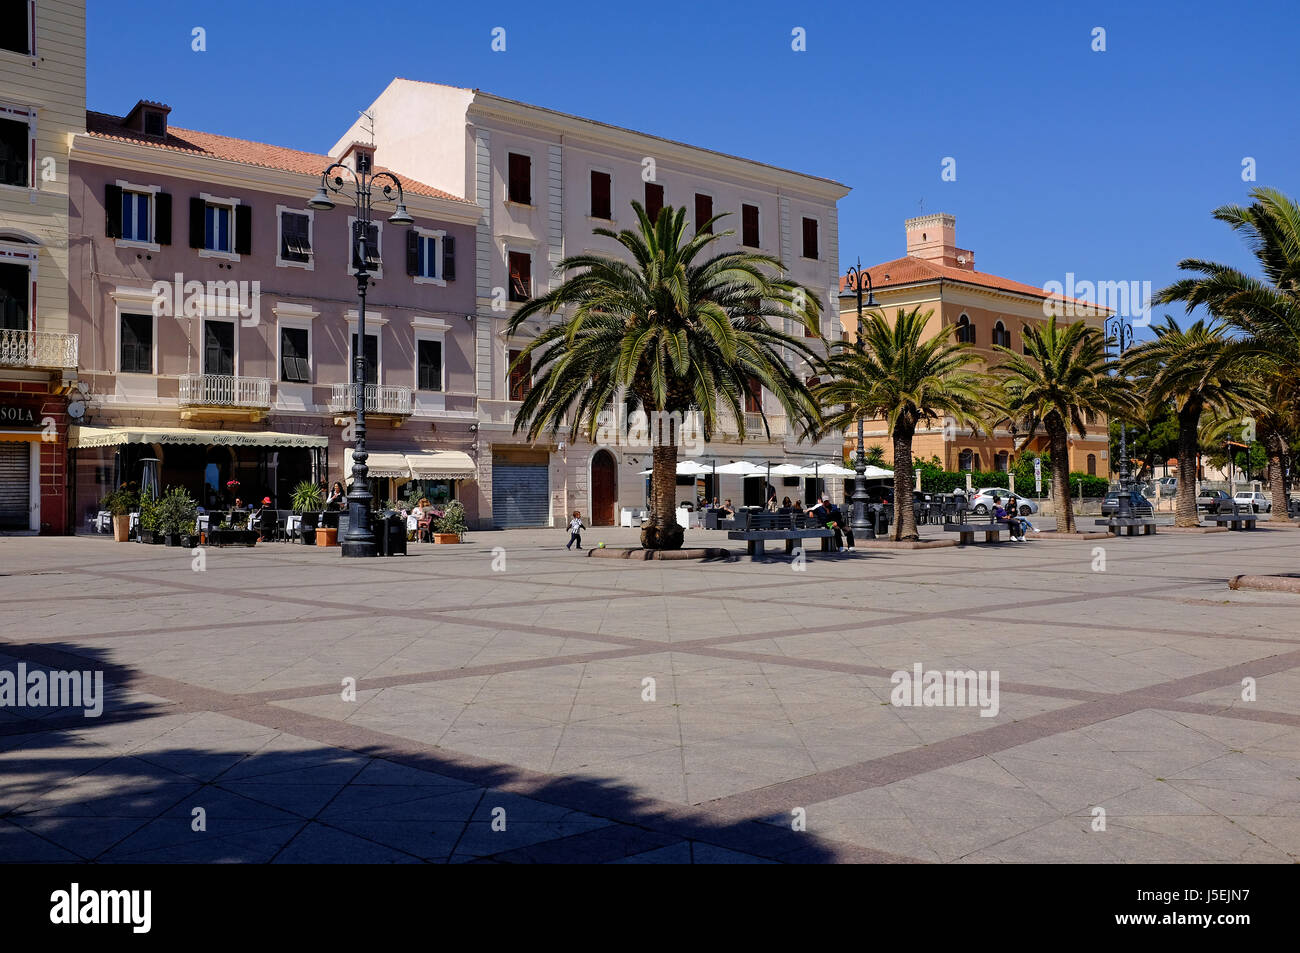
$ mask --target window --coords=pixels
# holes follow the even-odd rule
[[[417,339],[417,389],[424,391],[443,391],[443,372],[442,343],[435,340]]]
[[[146,109],[143,113],[144,124],[143,129],[145,135],[158,138],[164,138],[166,134],[166,114],[157,110],[150,110]]]
[[[1097,413],[1093,410],[1089,409],[1085,411],[1085,416],[1086,424],[1090,426],[1097,424]]]
[[[712,196],[697,192],[694,197],[695,209],[695,223],[697,233],[702,230],[711,233],[713,228],[707,224],[713,216],[713,201]]]
[[[760,247],[759,209],[756,205],[742,204],[742,244],[747,247],[756,248]]]
[[[278,265],[291,264],[310,264],[312,249],[311,239],[312,217],[308,212],[293,211],[280,208],[279,229],[280,233]]]
[[[818,223],[815,219],[804,217],[802,223],[803,252],[802,257],[815,260],[819,258],[818,231]]]
[[[233,257],[251,252],[251,207],[242,204],[236,199],[218,199],[205,194],[190,199],[190,245],[204,255]]]
[[[758,413],[762,411],[762,390],[761,383],[755,378],[750,377],[746,382],[745,405],[745,412],[750,413]]]
[[[968,472],[972,470],[973,466],[973,451],[966,449],[959,452],[959,471]]]
[[[233,376],[235,369],[235,327],[234,322],[208,320],[204,321],[204,350],[203,371],[205,375]]]
[[[34,51],[34,25],[33,21],[34,5],[30,0],[3,0],[0,4],[0,49],[31,56]]]
[[[172,196],[153,187],[134,185],[119,180],[115,183],[105,183],[105,196],[106,236],[117,240],[151,247],[171,243],[172,213]]]
[[[1008,472],[1009,468],[1009,455],[1008,451],[999,451],[995,456],[995,469],[999,472]]]
[[[976,343],[976,335],[975,328],[966,314],[962,314],[959,318],[956,325],[957,329],[956,338],[958,342],[972,344]]]
[[[34,139],[32,126],[34,118],[33,112],[22,107],[0,106],[0,184],[21,187],[34,187],[33,166]]]
[[[0,264],[0,329],[25,331],[30,329],[29,321],[31,289],[31,273],[28,266],[5,262]]]
[[[367,384],[378,384],[378,339],[377,335],[367,333],[365,339],[363,380]],[[357,335],[354,331],[350,336],[351,344],[348,379],[350,383],[355,380],[355,373],[354,368],[357,351]]]
[[[1010,348],[1011,344],[1011,333],[1005,326],[1003,321],[997,321],[993,330],[993,344],[999,346]]]
[[[310,348],[310,337],[307,328],[285,327],[281,326],[280,331],[280,351],[281,381],[295,383],[311,383],[311,375],[309,354]]]
[[[151,242],[150,213],[152,195],[146,193],[123,190],[121,194],[122,210],[121,239],[146,243]]]
[[[1096,476],[1097,462],[1096,454],[1089,454],[1087,457],[1087,474],[1090,476]]]
[[[607,219],[612,219],[612,179],[609,173],[592,170],[590,176],[590,216],[594,218]]]
[[[528,253],[512,251],[508,254],[509,277],[510,275],[509,300],[513,302],[523,302],[529,300],[532,294],[531,257]]]
[[[531,386],[531,357],[525,358],[522,363],[516,364],[522,354],[522,350],[510,350],[508,354],[509,372],[509,399],[513,401],[523,400]]]
[[[350,218],[349,227],[351,238],[351,248],[349,274],[355,274],[361,270],[361,251],[364,246],[366,270],[375,278],[382,277],[382,232],[380,223],[372,222],[365,227],[363,236],[362,222],[354,218]]]
[[[532,172],[532,161],[530,156],[513,152],[508,154],[508,201],[525,205],[532,205],[532,190],[531,186]]]
[[[153,372],[152,352],[153,348],[153,316],[149,314],[137,314],[123,313],[121,317],[120,332],[120,357],[119,372],[125,373],[149,374]]]
[[[432,282],[442,284],[455,278],[454,237],[445,235],[444,231],[430,231],[422,229],[411,229],[407,234],[407,273],[415,278],[417,282]]]
[[[661,184],[646,182],[644,192],[645,200],[644,204],[646,213],[651,222],[656,222],[664,205],[664,188]]]

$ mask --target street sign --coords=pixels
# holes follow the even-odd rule
[[[1036,458],[1033,462],[1035,489],[1035,494],[1041,494],[1042,490],[1042,475],[1041,458]]]

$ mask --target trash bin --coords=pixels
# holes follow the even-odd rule
[[[882,538],[888,535],[893,515],[888,511],[892,508],[879,503],[869,505],[869,517],[874,527],[877,536]]]
[[[406,520],[401,514],[390,510],[376,517],[373,523],[378,556],[407,555]]]

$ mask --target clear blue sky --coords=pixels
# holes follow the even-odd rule
[[[142,96],[171,104],[174,125],[323,152],[395,75],[464,86],[839,180],[854,189],[841,204],[840,259],[874,264],[903,254],[903,220],[923,208],[957,215],[959,244],[974,250],[978,268],[1037,285],[1075,273],[1078,279],[1170,282],[1181,257],[1204,257],[1249,266],[1252,261],[1238,238],[1208,215],[1216,205],[1245,200],[1242,157],[1256,159],[1258,183],[1300,195],[1300,5],[1293,0],[1269,2],[1133,2],[836,4],[655,2],[445,4],[401,1],[382,6],[290,0],[195,3],[182,0],[89,0],[89,108],[121,114]],[[491,52],[491,30],[506,28],[506,52]],[[191,51],[192,28],[206,29],[207,52]],[[941,181],[943,158],[956,159],[956,182]],[[793,28],[805,28],[807,51],[791,50]],[[1094,26],[1106,29],[1106,52],[1092,51]]]

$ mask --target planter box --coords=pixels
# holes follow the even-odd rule
[[[325,547],[338,545],[338,538],[339,532],[338,528],[328,527],[317,527],[315,534],[315,545]]]
[[[459,534],[451,533],[432,533],[433,541],[437,544],[455,544],[460,542],[460,538]]]
[[[116,542],[127,542],[129,537],[130,527],[130,519],[129,515],[115,515],[112,517],[114,536]]]
[[[210,529],[208,533],[208,541],[210,545],[218,547],[231,546],[240,546],[251,547],[255,545],[258,540],[258,534],[255,530]]]
[[[162,544],[164,540],[162,534],[156,532],[151,530],[139,530],[138,528],[137,533],[138,540],[145,544]]]

